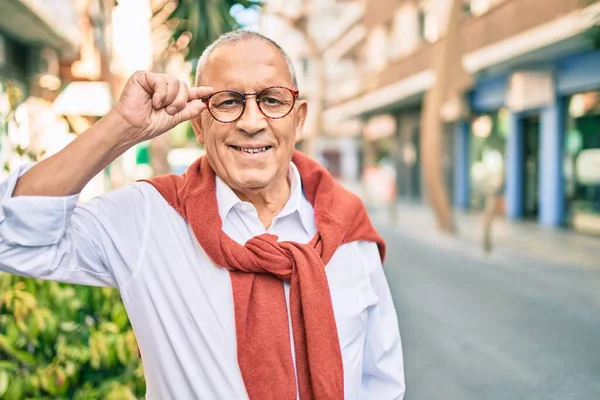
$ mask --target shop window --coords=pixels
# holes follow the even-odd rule
[[[334,178],[339,179],[341,176],[341,160],[342,156],[339,149],[325,149],[322,154],[323,159],[323,163],[327,169],[331,174]]]
[[[480,210],[484,208],[486,194],[490,191],[491,188],[502,184],[505,172],[505,148],[508,124],[508,112],[503,109],[496,112],[482,114],[474,117],[471,123],[470,158],[471,162],[470,169],[471,193],[471,207],[476,210]],[[501,197],[500,209],[504,201]]]
[[[477,17],[486,13],[494,7],[505,0],[463,0],[464,8],[466,13],[474,17]]]
[[[565,139],[565,191],[568,221],[576,230],[588,233],[600,234],[600,92],[588,92],[574,95],[569,102],[567,128]]]

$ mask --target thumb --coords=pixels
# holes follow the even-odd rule
[[[191,87],[188,92],[188,101],[191,101],[195,99],[202,99],[214,93],[214,89],[211,87],[197,86],[199,87]]]

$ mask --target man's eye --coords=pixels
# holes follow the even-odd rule
[[[241,103],[239,101],[234,99],[229,99],[231,100],[225,100],[220,102],[217,106],[220,107],[229,107],[237,105]]]
[[[271,97],[267,97],[262,99],[262,102],[267,104],[270,105],[274,105],[281,104],[281,101],[275,98]]]

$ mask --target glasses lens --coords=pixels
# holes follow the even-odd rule
[[[209,110],[215,119],[222,122],[232,122],[240,117],[244,108],[244,101],[243,96],[238,93],[231,91],[225,91],[214,94],[211,98],[209,105]]]
[[[281,118],[287,115],[291,110],[294,104],[294,96],[289,90],[282,88],[268,88],[258,94],[258,104],[264,114],[271,118]]]

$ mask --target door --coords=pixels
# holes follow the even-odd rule
[[[539,115],[525,117],[522,121],[523,143],[523,170],[524,174],[523,179],[523,217],[527,219],[532,219],[537,218],[539,211],[539,160],[540,126]]]

